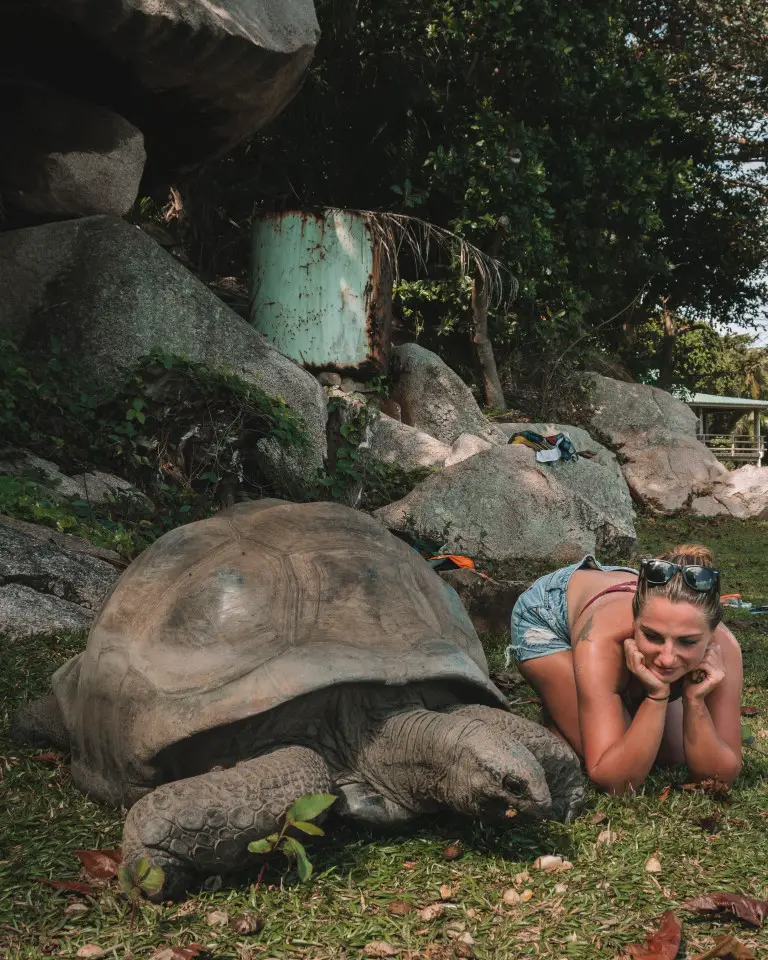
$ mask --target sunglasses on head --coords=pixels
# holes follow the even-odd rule
[[[699,565],[680,565],[667,560],[652,559],[641,561],[640,576],[651,586],[663,585],[669,582],[676,573],[680,572],[685,583],[692,589],[698,592],[706,592],[719,589],[720,578],[719,571],[713,568]]]

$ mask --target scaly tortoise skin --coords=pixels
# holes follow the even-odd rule
[[[457,595],[417,553],[369,516],[336,504],[264,500],[237,506],[165,534],[130,565],[104,601],[83,651],[52,675],[52,694],[18,711],[13,722],[17,741],[49,742],[72,751],[72,776],[79,789],[109,804],[128,806],[122,851],[129,866],[144,856],[164,870],[165,884],[158,898],[178,898],[203,877],[235,871],[253,861],[246,844],[273,832],[290,804],[305,793],[331,792],[339,796],[333,810],[350,819],[381,826],[406,824],[420,814],[448,809],[506,823],[510,809],[528,817],[568,819],[580,812],[586,796],[578,758],[565,743],[537,724],[510,713],[503,696],[490,681],[482,646]]]

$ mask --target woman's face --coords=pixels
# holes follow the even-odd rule
[[[673,602],[664,596],[654,597],[650,596],[646,601],[635,622],[634,639],[649,668],[665,683],[670,684],[695,669],[704,657],[713,633],[702,608],[683,602]]]

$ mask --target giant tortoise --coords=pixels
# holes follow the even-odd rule
[[[237,506],[167,533],[135,560],[105,598],[83,651],[52,676],[52,694],[21,709],[13,719],[16,740],[51,743],[70,750],[76,787],[105,802],[130,807],[124,828],[123,853],[129,867],[145,856],[164,871],[162,898],[180,898],[196,880],[242,868],[253,859],[246,846],[274,831],[291,802],[308,793],[335,793],[340,815],[371,825],[402,825],[423,813],[449,810],[510,824],[509,816],[568,819],[582,809],[585,793],[578,759],[567,745],[541,726],[511,713],[503,696],[490,681],[484,651],[457,595],[415,551],[369,516],[332,503],[293,504],[269,499]]]

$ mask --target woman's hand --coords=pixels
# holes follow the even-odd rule
[[[649,696],[659,699],[666,698],[670,695],[670,685],[665,683],[649,669],[633,638],[629,638],[624,641],[625,662],[628,670],[638,678]]]
[[[718,643],[713,640],[710,644],[704,657],[697,667],[684,677],[684,693],[687,700],[704,700],[722,681],[725,677],[725,666],[722,652]]]

